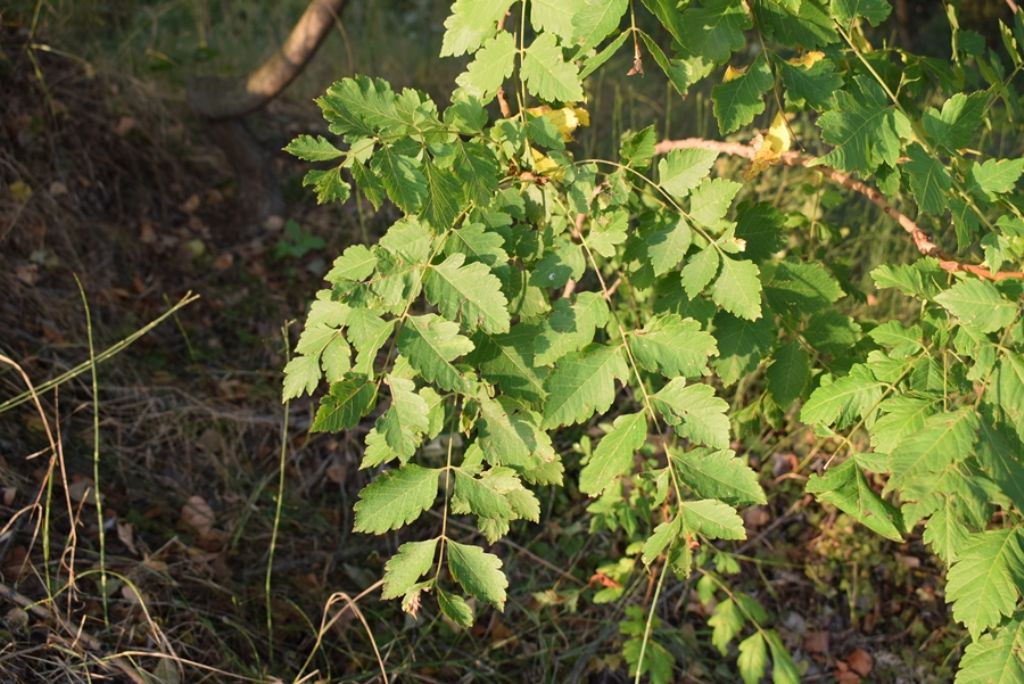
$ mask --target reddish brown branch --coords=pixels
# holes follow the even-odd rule
[[[947,257],[916,222],[888,203],[884,196],[874,188],[842,171],[822,165],[815,165],[811,159],[795,152],[785,152],[779,161],[786,166],[806,168],[820,172],[831,181],[865,197],[894,220],[911,237],[917,250],[923,255],[935,258],[942,269],[948,272],[969,272],[983,279],[997,281],[1009,279],[1024,279],[1024,271],[1002,271],[994,273],[982,265],[961,263]],[[753,160],[757,151],[754,146],[733,142],[724,142],[695,138],[677,140],[664,140],[655,146],[655,154],[664,154],[675,149],[706,149]]]

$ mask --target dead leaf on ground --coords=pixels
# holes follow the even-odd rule
[[[132,523],[124,523],[118,522],[116,525],[117,538],[126,546],[133,555],[138,555],[138,552],[134,544],[134,528]]]
[[[846,658],[849,668],[860,675],[865,677],[870,674],[873,668],[873,658],[869,653],[862,649],[854,649]]]
[[[135,128],[136,122],[131,116],[122,116],[117,122],[114,128],[114,133],[120,137],[126,136],[125,135]]]
[[[68,494],[73,501],[78,502],[82,502],[85,498],[85,502],[91,505],[95,505],[95,491],[91,478],[80,475],[72,475],[72,481],[67,488]]]
[[[18,279],[19,280],[26,285],[33,286],[38,282],[39,276],[39,269],[37,264],[23,264],[15,267],[15,274]]]
[[[201,496],[191,496],[183,507],[181,513],[181,522],[186,526],[194,530],[200,538],[208,537],[212,530],[214,524],[215,518],[214,512],[207,502]]]
[[[130,604],[137,605],[142,605],[144,602],[143,596],[131,585],[126,583],[121,588],[120,592],[124,599],[126,599]]]
[[[829,633],[826,631],[815,631],[807,634],[804,640],[804,649],[810,653],[827,654],[829,650]]]

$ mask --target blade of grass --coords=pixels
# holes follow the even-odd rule
[[[98,380],[91,313],[85,289],[76,273],[74,278],[82,299],[85,314],[90,366],[93,404],[93,482],[98,531],[101,598],[105,626],[109,628],[108,585],[107,581],[105,531],[100,484],[99,402],[98,393]]]
[[[283,502],[285,479],[285,470],[288,442],[288,432],[290,401],[285,401],[281,432],[281,445],[279,461],[279,469],[274,518],[265,576],[265,595],[266,621],[269,645],[270,661],[273,665],[274,655],[273,621],[272,617],[271,592],[274,554],[278,537]],[[290,348],[287,331],[291,321],[281,327],[284,350],[285,362],[289,362]]]
[[[181,309],[199,299],[199,295],[188,292],[171,308],[143,327],[88,360],[66,372],[39,385],[34,391],[27,390],[5,401],[0,404],[0,414],[33,399],[34,393],[40,394],[50,390],[74,378],[88,370],[94,365],[106,361],[122,351]]]

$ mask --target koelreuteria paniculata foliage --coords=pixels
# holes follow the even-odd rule
[[[442,511],[431,538],[403,543],[386,565],[383,594],[413,607],[430,593],[450,620],[469,626],[475,616],[464,595],[503,610],[508,585],[499,556],[453,533],[449,515],[472,515],[489,543],[508,533],[513,520],[539,521],[538,485],[568,486],[591,497],[591,528],[621,531],[639,543],[605,573],[618,580],[659,562],[681,579],[700,566],[699,595],[710,601],[737,567],[724,542],[746,537],[737,507],[766,501],[757,473],[733,450],[741,422],[800,420],[824,439],[831,465],[805,488],[888,539],[900,540],[919,526],[929,547],[949,566],[946,599],[971,636],[957,682],[1024,682],[1024,525],[1024,367],[1020,279],[1001,269],[1018,268],[1024,253],[1024,198],[1016,192],[1024,158],[986,158],[988,117],[1022,115],[1014,80],[1021,68],[1024,25],[1002,26],[1003,46],[991,49],[978,34],[960,30],[951,5],[952,61],[919,57],[887,44],[872,31],[891,14],[889,0],[455,0],[445,26],[441,56],[470,56],[445,109],[420,92],[363,76],[337,81],[318,101],[333,138],[298,136],[287,151],[318,166],[305,177],[321,202],[346,201],[353,184],[375,208],[388,200],[403,214],[376,244],[350,246],[335,262],[312,306],[284,382],[286,400],[325,386],[312,430],[346,431],[374,413],[361,466],[377,473],[355,504],[355,530],[379,535],[411,524],[430,508]],[[570,136],[587,121],[586,79],[619,51],[633,51],[638,67],[662,70],[679,95],[708,78],[720,134],[751,140],[755,122],[772,125],[755,160],[756,173],[798,143],[818,165],[866,180],[961,259],[985,266],[972,274],[934,258],[882,264],[870,274],[874,284],[917,301],[900,320],[853,319],[836,304],[863,296],[849,269],[836,269],[792,237],[806,223],[755,196],[743,179],[718,176],[715,150],[696,148],[659,153],[654,127],[625,135],[616,160],[576,158]],[[714,645],[724,652],[737,640],[739,673],[747,683],[760,681],[769,665],[775,682],[796,682],[800,674],[756,599],[728,590],[710,618]],[[625,658],[656,681],[671,681],[673,656],[651,636],[651,622],[634,606],[622,624]],[[603,428],[594,449],[584,437],[583,463],[566,460],[563,446],[586,425]],[[622,590],[609,585],[594,600],[613,600]],[[747,396],[743,407],[725,397]]]

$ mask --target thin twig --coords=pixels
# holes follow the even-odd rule
[[[865,197],[893,219],[912,239],[916,248],[922,255],[935,258],[942,269],[950,273],[967,272],[987,280],[998,281],[1010,279],[1024,279],[1024,271],[1000,271],[993,273],[983,265],[962,263],[947,257],[924,230],[913,220],[888,203],[884,196],[874,188],[837,169],[817,164],[810,158],[795,152],[788,152],[781,155],[780,162],[786,166],[806,168],[817,171],[833,182]],[[717,141],[698,138],[689,138],[678,140],[663,140],[655,146],[655,154],[663,154],[676,149],[706,149],[753,160],[757,148],[742,143]]]

